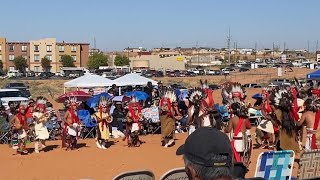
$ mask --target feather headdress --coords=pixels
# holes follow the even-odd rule
[[[293,101],[294,99],[291,93],[291,92],[286,89],[282,87],[273,91],[271,96],[270,99],[273,104],[282,108],[282,109],[289,110],[291,109],[293,105]]]
[[[200,79],[201,88],[204,89],[208,89],[209,88],[207,80],[203,81]]]
[[[202,100],[206,98],[206,94],[204,90],[201,88],[194,88],[194,89],[190,91],[189,96],[190,103],[191,101],[194,104],[200,104]]]
[[[306,110],[316,112],[320,109],[320,99],[316,96],[314,95],[310,97],[305,101]]]
[[[132,96],[130,101],[129,104],[136,103],[140,102],[139,101],[136,96]]]
[[[99,107],[107,107],[108,105],[108,101],[106,97],[102,96],[101,96],[99,100]]]
[[[36,108],[46,109],[44,108],[46,108],[47,98],[43,97],[44,96],[39,96],[38,98],[37,96],[36,103]]]
[[[177,102],[177,98],[175,92],[173,91],[167,91],[162,99],[169,99],[171,103],[176,102]]]

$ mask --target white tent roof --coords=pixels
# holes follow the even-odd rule
[[[64,82],[64,87],[103,87],[110,86],[115,83],[111,80],[95,74],[86,74],[78,78],[72,80],[65,83]]]
[[[151,82],[154,86],[158,82],[151,79],[141,76],[135,73],[129,73],[131,74],[127,74],[114,80],[113,79],[113,83],[117,85],[117,86],[121,86],[136,85],[147,85],[148,82]]]

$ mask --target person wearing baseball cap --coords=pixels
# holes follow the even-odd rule
[[[179,147],[176,152],[177,155],[183,155],[185,164],[185,169],[189,179],[192,180],[232,180],[233,161],[233,157],[232,148],[229,139],[225,134],[214,128],[208,127],[200,127],[190,135],[188,137],[185,142],[185,144]]]

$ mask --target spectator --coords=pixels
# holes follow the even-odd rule
[[[149,108],[150,106],[151,108],[152,102],[152,96],[153,86],[151,82],[148,82],[146,88],[145,86],[144,92],[148,94],[150,96],[146,99],[145,103],[145,107]]]
[[[92,96],[94,96],[94,91],[91,87],[88,91],[88,95],[89,94]]]
[[[111,87],[111,89],[109,89],[108,93],[113,94],[113,96],[119,96],[119,91],[116,85],[117,84],[113,84]]]
[[[115,109],[113,111],[112,116],[113,118],[112,127],[116,127],[119,131],[123,132],[123,122],[126,117],[125,112],[124,114],[124,110],[122,106],[122,102],[116,102],[115,105]]]
[[[186,140],[184,145],[180,146],[177,150],[176,155],[183,155],[185,164],[185,169],[189,179],[192,180],[232,180],[233,160],[233,155],[231,145],[229,139],[225,134],[214,128],[208,127],[200,127],[189,136]]]

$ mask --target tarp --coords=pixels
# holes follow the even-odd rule
[[[114,80],[113,79],[113,83],[117,85],[118,86],[124,86],[133,85],[131,86],[138,85],[147,85],[148,82],[150,82],[154,85],[158,84],[156,83],[158,82],[151,79],[138,75],[140,74],[133,73],[129,73],[131,74],[127,74]]]
[[[307,79],[312,80],[320,80],[320,70],[316,70],[318,71],[315,71],[311,73],[307,74]]]
[[[89,74],[84,74],[84,75],[78,78],[72,80],[65,83],[64,82],[64,87],[104,87],[111,86],[113,83],[113,81],[109,79],[103,77],[95,74],[91,74],[87,73]]]

